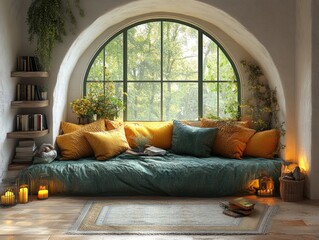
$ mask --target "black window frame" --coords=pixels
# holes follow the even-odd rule
[[[241,110],[240,106],[241,100],[241,86],[238,71],[233,61],[220,42],[215,39],[215,38],[199,27],[184,21],[173,19],[150,19],[148,20],[140,21],[126,27],[115,34],[104,43],[101,46],[96,52],[90,61],[90,62],[86,71],[83,83],[83,96],[86,96],[86,84],[92,82],[97,82],[88,80],[90,70],[94,62],[97,57],[111,41],[123,33],[123,80],[115,80],[111,82],[117,83],[118,82],[123,83],[123,92],[127,92],[127,87],[129,82],[138,83],[136,82],[148,83],[152,82],[161,84],[161,112],[160,114],[161,118],[157,121],[163,121],[163,82],[172,82],[185,83],[194,82],[198,83],[198,120],[203,117],[203,83],[217,83],[218,90],[220,83],[227,82],[237,82],[237,88],[238,112],[237,116],[241,117]],[[171,80],[169,81],[163,79],[163,22],[170,22],[182,24],[195,29],[198,31],[198,80],[190,81]],[[127,67],[127,34],[128,30],[142,24],[149,23],[152,22],[161,22],[161,77],[160,81],[133,80],[128,80]],[[227,58],[233,69],[236,80],[230,81],[220,80],[219,62],[217,62],[217,80],[204,80],[203,67],[203,38],[204,34],[207,37],[217,45],[217,55],[221,50]],[[127,119],[127,95],[123,94],[124,109],[123,112],[123,121],[143,121],[145,120],[132,119],[134,120]],[[219,95],[219,89],[217,92],[217,118],[220,114]],[[106,83],[107,81],[105,72],[103,72],[103,80],[98,82]],[[105,52],[104,50],[103,59],[105,64]],[[217,61],[219,61],[219,56],[217,56]],[[103,66],[104,70],[105,65]]]

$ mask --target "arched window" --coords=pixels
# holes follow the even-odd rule
[[[199,28],[184,22],[172,20],[150,20],[132,25],[119,32],[105,43],[97,52],[90,63],[86,73],[84,84],[84,96],[95,83],[105,87],[108,81],[112,81],[119,96],[123,98],[125,108],[121,116],[124,121],[160,121],[176,119],[195,120],[208,115],[220,118],[236,118],[239,111],[238,104],[240,100],[239,80],[237,70],[228,55],[217,41]]]

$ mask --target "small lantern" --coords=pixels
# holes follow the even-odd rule
[[[273,196],[274,194],[274,182],[271,177],[263,176],[263,177],[259,179],[259,189],[257,191],[257,195],[262,197],[266,197]]]
[[[16,180],[13,178],[2,179],[2,188],[0,189],[1,201],[1,206],[12,206],[16,204],[17,202],[17,193]]]
[[[26,177],[19,177],[17,182],[18,190],[19,203],[28,203],[31,199],[30,197],[32,192],[31,187],[30,180],[31,182],[31,176],[29,175]]]
[[[41,174],[40,176],[38,192],[38,199],[41,200],[47,199],[49,196],[48,179],[49,175],[47,174]]]

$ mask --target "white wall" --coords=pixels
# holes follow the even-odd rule
[[[314,42],[318,44],[318,34],[319,30],[314,27],[318,22],[318,5],[318,0],[261,0],[257,1],[247,0],[203,0],[199,1],[191,0],[164,0],[160,1],[152,0],[126,0],[116,1],[95,0],[81,2],[86,14],[85,18],[78,18],[78,30],[76,35],[68,35],[64,40],[63,44],[58,44],[54,52],[48,87],[51,106],[47,113],[50,126],[50,134],[41,140],[53,143],[58,132],[60,120],[65,119],[70,110],[67,95],[80,96],[81,92],[73,81],[80,82],[83,75],[73,70],[86,65],[83,56],[87,56],[98,43],[104,41],[103,37],[108,35],[107,31],[117,26],[124,25],[147,14],[161,14],[184,15],[193,20],[200,19],[217,28],[226,36],[231,39],[229,46],[236,42],[244,52],[253,57],[262,67],[271,85],[278,89],[281,108],[281,116],[285,119],[287,132],[286,139],[287,148],[284,155],[287,160],[296,160],[302,153],[312,167],[309,188],[311,197],[319,198],[314,179],[318,179],[319,166],[311,156],[318,156],[317,148],[312,147],[319,137],[317,132],[318,118],[318,106],[315,100],[316,95],[310,93],[318,90],[318,83],[313,80],[318,77],[318,66],[314,66],[319,60],[318,47],[314,47]],[[8,69],[13,70],[15,58],[18,54],[25,54],[24,49],[31,49],[26,37],[22,38],[22,48],[19,49],[19,28],[25,35],[26,27],[23,22],[27,8],[17,5],[20,1],[1,0],[0,21],[1,28],[7,29],[8,33],[5,37],[1,36],[0,45],[5,58],[0,59],[2,100],[0,111],[6,116],[4,121],[12,123],[13,114],[9,108],[9,100],[14,91],[12,81],[8,76]],[[5,127],[1,123],[0,128],[2,148],[12,145],[11,140],[5,139],[5,133],[10,130],[13,126]],[[1,156],[8,159],[12,149],[7,148]],[[11,88],[4,97],[3,85]],[[14,5],[16,10],[9,14],[8,9]],[[31,0],[26,0],[23,4],[28,5]],[[303,63],[309,61],[311,66],[309,71],[309,65]],[[20,17],[21,26],[16,22]],[[309,22],[313,23],[309,30]],[[304,119],[301,114],[307,114]],[[99,40],[94,39],[100,36]],[[307,54],[303,55],[304,50]]]
[[[298,158],[302,160],[304,165],[308,167],[311,165],[309,157],[311,156],[311,132],[312,124],[311,113],[312,109],[311,92],[312,68],[312,31],[311,0],[297,0],[296,17],[297,22],[296,27],[296,117],[298,126],[297,129],[297,134]],[[309,190],[309,184],[307,184],[307,193]],[[305,97],[305,93],[307,93],[307,97]]]
[[[1,34],[0,39],[0,182],[5,174],[8,164],[12,157],[16,141],[7,139],[6,134],[14,129],[14,114],[17,112],[10,108],[11,101],[14,100],[15,92],[15,86],[18,79],[10,78],[10,74],[16,67],[16,58],[19,51],[22,35],[20,31],[24,27],[24,23],[21,22],[21,16],[26,13],[19,8],[20,0],[1,0],[0,5],[0,30]]]
[[[317,184],[319,177],[319,158],[318,160],[319,152],[318,144],[319,142],[319,101],[318,97],[319,89],[319,28],[318,30],[319,22],[319,1],[315,0],[312,0],[311,12],[312,18],[312,85],[311,87],[312,111],[310,116],[312,120],[311,125],[311,132],[312,136],[311,141],[311,157],[309,161],[311,161],[311,168],[312,170],[310,176],[310,199],[319,199],[319,189]]]

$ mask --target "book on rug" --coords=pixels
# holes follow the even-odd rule
[[[224,209],[223,213],[230,216],[234,217],[238,217],[249,216],[253,211],[255,204],[255,203],[245,198],[236,198],[226,202],[228,201],[224,201],[220,202],[220,206],[224,208]]]
[[[254,208],[255,203],[245,198],[241,197],[237,198],[236,198],[229,201],[230,204],[233,205],[234,205],[244,210],[250,210]]]

